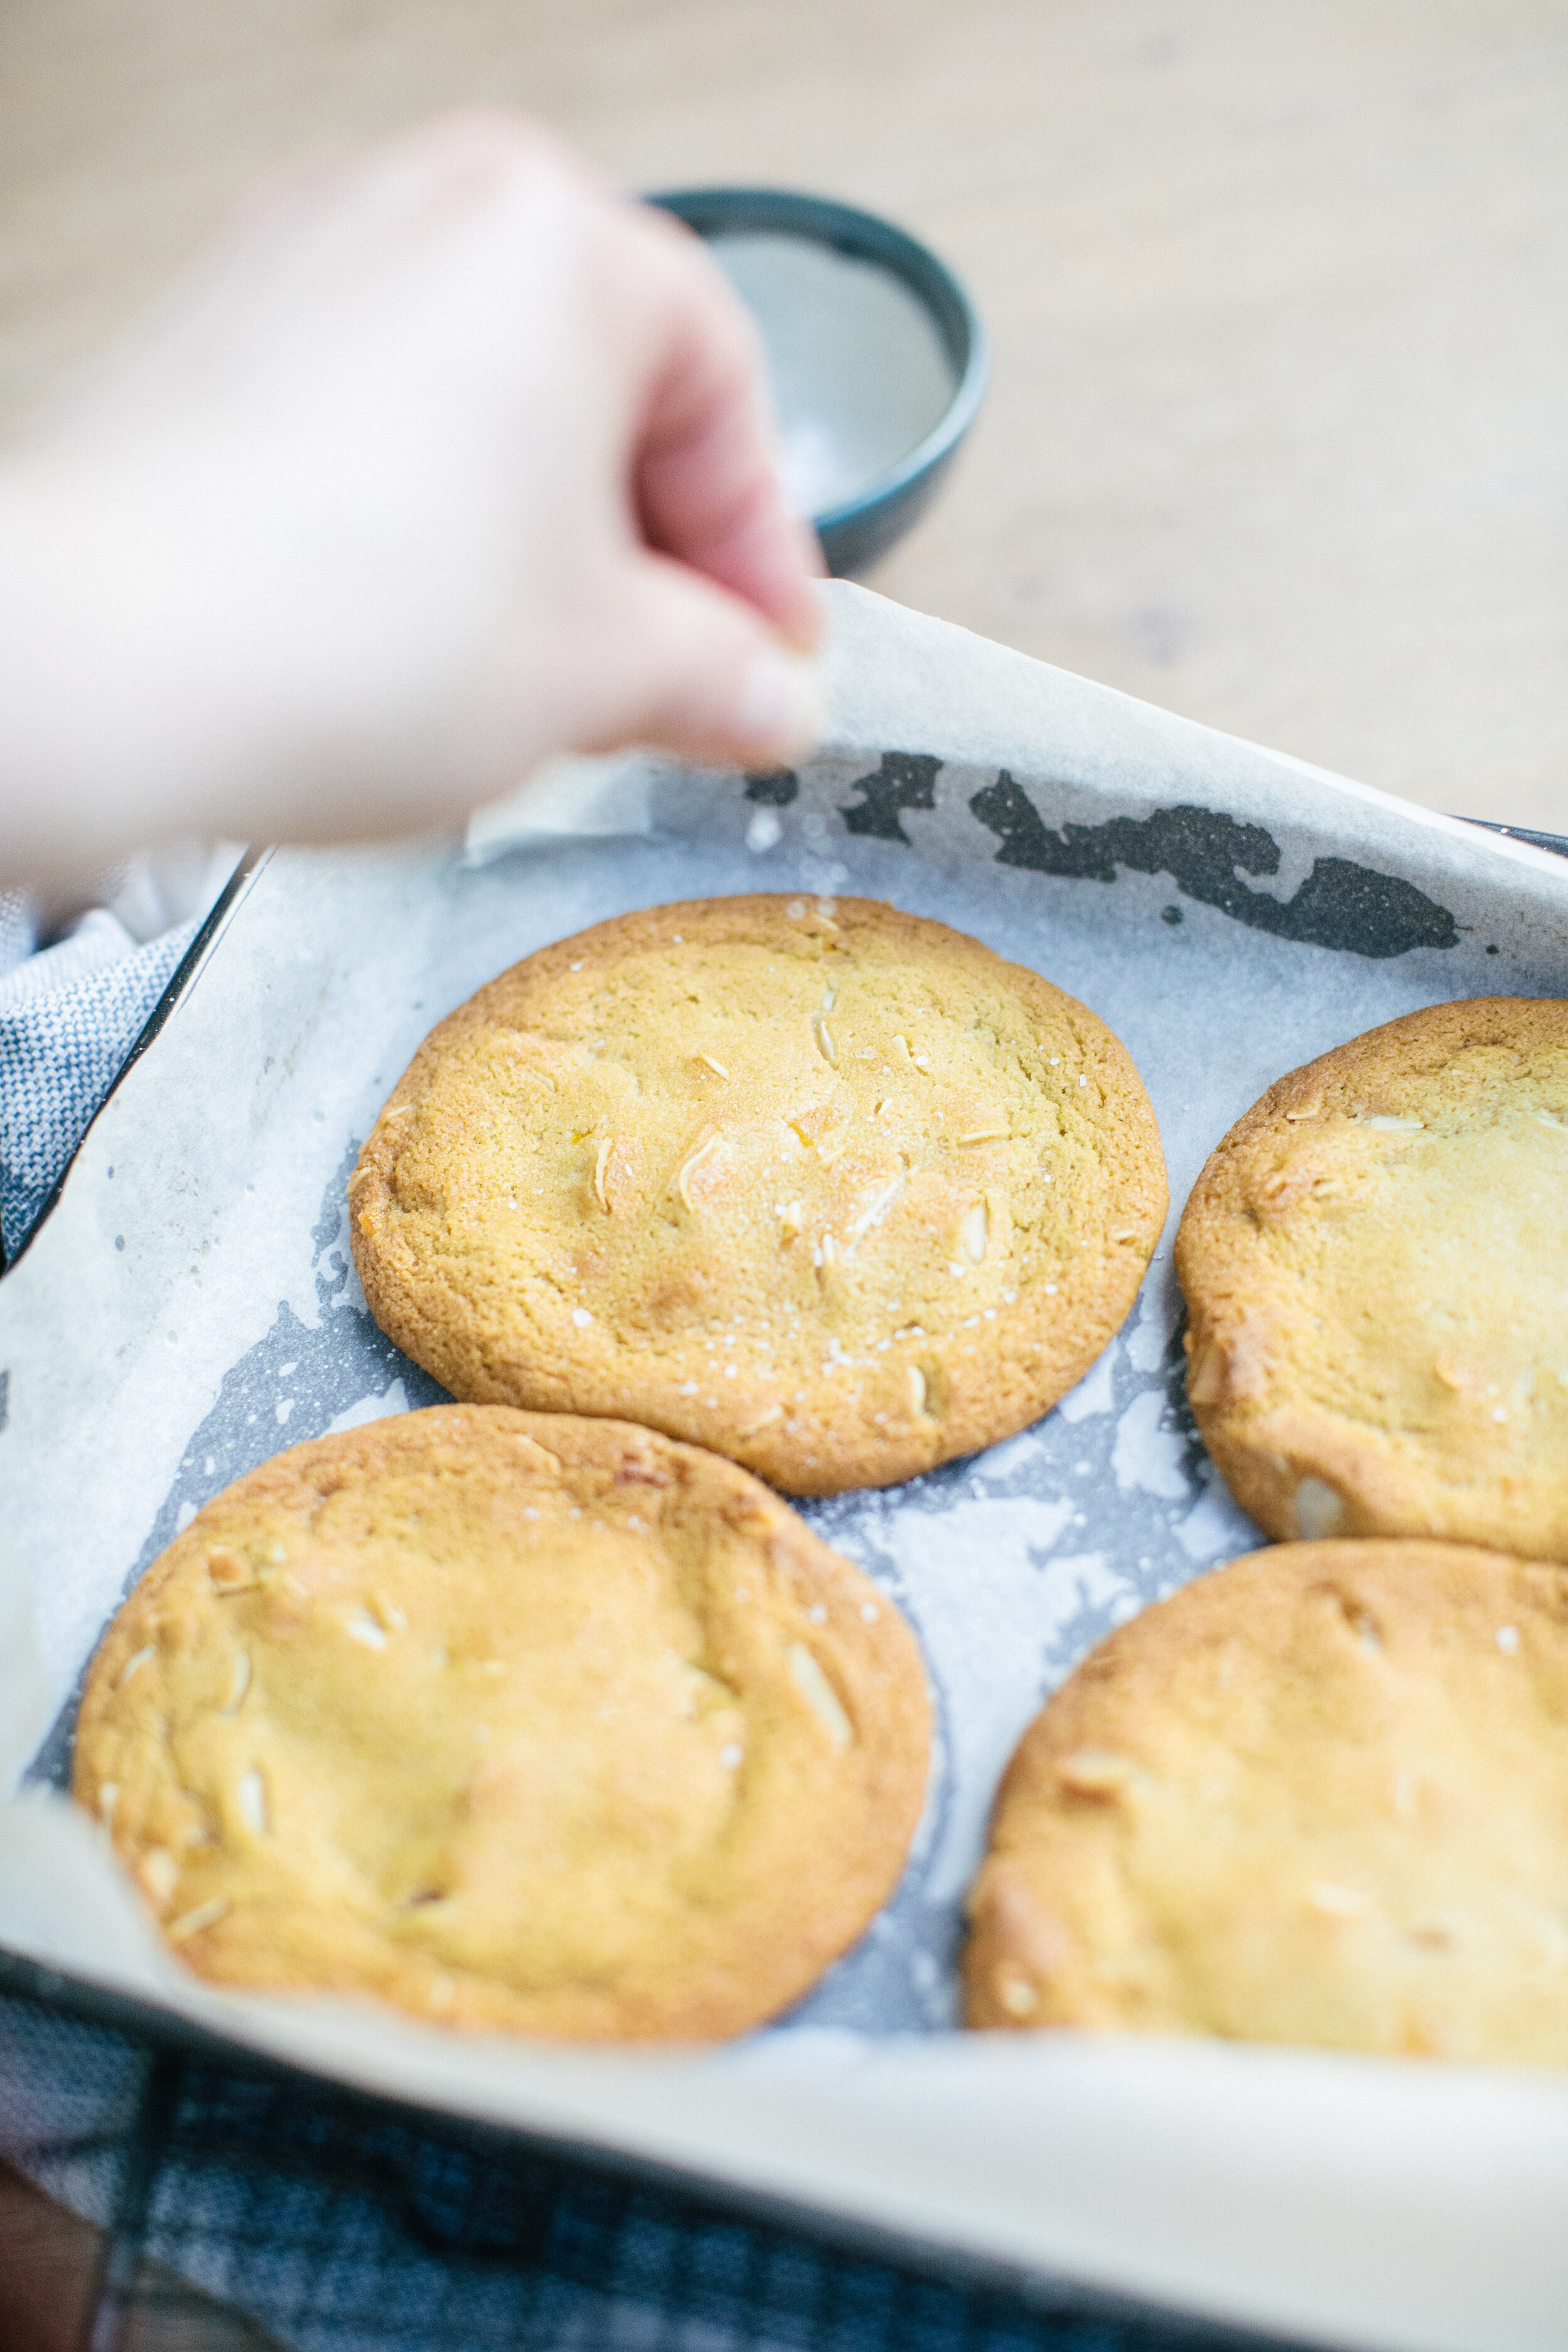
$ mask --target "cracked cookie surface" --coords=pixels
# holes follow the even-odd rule
[[[1407,1540],[1288,1544],[1215,1570],[1116,1631],[1065,1682],[1025,1735],[1001,1786],[986,1858],[973,1886],[963,1971],[966,2022],[982,2027],[1077,2026],[1162,2032],[1486,2062],[1568,2065],[1568,1570],[1458,1546]]]
[[[616,919],[533,955],[490,983],[433,1031],[387,1102],[351,1181],[353,1247],[368,1301],[381,1327],[457,1396],[542,1409],[622,1414],[727,1454],[790,1493],[822,1494],[903,1479],[1027,1426],[1083,1375],[1124,1320],[1162,1229],[1167,1192],[1155,1119],[1131,1057],[1098,1016],[1036,974],[960,933],[876,901],[762,896],[672,905]]]
[[[918,1647],[895,1607],[761,1484],[731,1463],[621,1423],[442,1406],[309,1443],[274,1459],[212,1500],[152,1567],[107,1632],[90,1669],[77,1738],[72,1794],[102,1822],[171,1942],[201,1975],[238,1987],[370,1992],[437,2023],[581,2038],[710,2039],[737,2033],[781,2011],[855,1941],[896,1885],[924,1798],[930,1714]]]
[[[1271,1537],[1420,1535],[1494,1546],[1522,1556],[1568,1558],[1568,1002],[1499,997],[1437,1005],[1378,1027],[1280,1079],[1223,1139],[1204,1168],[1181,1220],[1174,1261],[1189,1310],[1187,1392],[1203,1437],[1237,1501]]]

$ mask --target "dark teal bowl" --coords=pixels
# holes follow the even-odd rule
[[[887,220],[834,201],[768,188],[698,188],[658,194],[647,200],[680,218],[705,239],[764,236],[799,239],[885,273],[913,297],[933,329],[952,385],[946,407],[907,451],[881,465],[812,516],[830,572],[851,576],[872,564],[900,540],[926,509],[974,417],[984,394],[989,363],[987,341],[975,310],[960,281],[927,247]],[[824,420],[831,426],[835,385],[823,382]]]

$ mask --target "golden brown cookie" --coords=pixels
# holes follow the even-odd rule
[[[1429,1541],[1301,1543],[1248,1556],[1147,1611],[1099,1645],[1026,1732],[1003,1781],[988,1854],[973,1885],[964,1974],[966,2021],[984,2027],[1102,2027],[1568,2066],[1568,1570]]]
[[[371,1992],[441,2023],[583,2038],[709,2038],[738,2033],[785,2007],[858,1937],[897,1883],[922,1801],[930,1738],[919,1650],[894,1607],[758,1482],[728,1462],[621,1423],[444,1406],[312,1442],[280,1455],[213,1499],[154,1564],[109,1629],[91,1668],[78,1729],[73,1793],[104,1822],[171,1940],[203,1976],[238,1986]]]
[[[1124,1320],[1160,1232],[1167,1197],[1155,1118],[1129,1055],[1101,1021],[1038,976],[950,929],[872,901],[752,897],[668,906],[616,919],[533,955],[483,989],[431,1033],[380,1117],[350,1184],[354,1258],[375,1319],[416,1360],[463,1398],[633,1418],[731,1454],[787,1491],[816,1494],[902,1479],[1026,1426],[1082,1375]]]
[[[1493,1545],[1522,1556],[1568,1559],[1568,1002],[1489,998],[1436,1006],[1375,1029],[1282,1078],[1226,1135],[1204,1169],[1182,1218],[1174,1258],[1189,1309],[1188,1394],[1205,1441],[1237,1501],[1271,1537],[1405,1533]]]

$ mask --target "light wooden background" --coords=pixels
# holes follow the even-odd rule
[[[933,516],[873,580],[885,593],[1173,708],[1441,807],[1568,829],[1568,16],[1562,0],[6,0],[0,11],[0,426],[12,422],[191,247],[236,191],[275,161],[470,100],[521,104],[553,118],[629,185],[742,178],[835,193],[892,214],[931,240],[969,278],[995,335],[994,390],[971,448]]]

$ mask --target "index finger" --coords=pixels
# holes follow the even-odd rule
[[[825,571],[815,532],[792,511],[784,496],[777,465],[777,439],[761,339],[747,311],[696,236],[667,219],[644,214],[655,273],[661,346],[637,426],[632,494],[648,545],[686,563],[754,604],[788,642],[808,651],[819,638],[820,616],[811,583]]]

